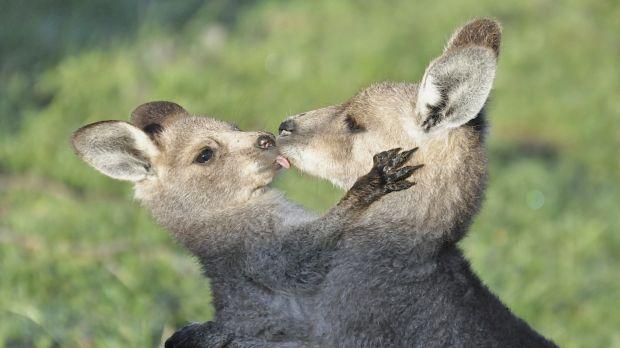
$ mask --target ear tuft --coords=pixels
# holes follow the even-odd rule
[[[454,33],[445,48],[445,52],[472,45],[490,48],[494,53],[496,57],[499,55],[502,32],[501,24],[495,20],[488,18],[482,18],[473,20],[466,24]]]
[[[102,173],[116,179],[135,182],[143,180],[152,173],[152,160],[159,152],[156,146],[145,132],[126,122],[120,121],[103,121],[87,125],[77,130],[73,135],[71,141],[75,153],[84,161]]]
[[[155,101],[143,104],[139,106],[132,112],[130,120],[132,124],[141,129],[146,130],[147,126],[151,130],[156,130],[156,132],[149,132],[149,134],[158,133],[161,129],[162,124],[165,119],[176,116],[185,116],[189,114],[185,109],[176,103],[165,101]],[[159,126],[157,129],[152,125]]]

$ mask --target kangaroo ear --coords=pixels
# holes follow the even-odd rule
[[[478,46],[488,48],[492,50],[496,57],[499,56],[502,30],[500,23],[492,19],[486,18],[482,18],[473,20],[467,23],[453,34],[446,46],[444,52],[468,46]]]
[[[166,101],[155,101],[140,105],[132,112],[130,121],[135,126],[141,129],[151,135],[162,130],[164,120],[174,117],[180,117],[190,115],[183,107],[175,103]]]
[[[468,23],[453,34],[446,47],[443,54],[432,62],[427,68],[419,88],[416,106],[416,110],[422,129],[427,132],[433,129],[452,128],[459,127],[477,116],[487,100],[494,79],[501,40],[501,27],[498,22],[490,19],[479,19]]]
[[[103,121],[87,125],[77,130],[71,140],[73,148],[80,158],[93,167],[107,176],[117,179],[135,182],[143,180],[152,174],[152,160],[159,152],[156,146],[144,131],[126,122],[120,121]]]

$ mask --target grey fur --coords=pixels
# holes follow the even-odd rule
[[[457,243],[465,234],[482,201],[486,178],[486,158],[484,146],[485,119],[483,110],[494,76],[501,32],[499,24],[493,20],[481,19],[469,23],[455,33],[441,56],[429,65],[421,85],[402,83],[381,83],[366,89],[342,104],[311,111],[289,118],[286,129],[279,141],[282,151],[302,170],[327,179],[344,188],[348,188],[353,177],[369,165],[363,155],[380,148],[420,146],[413,160],[424,163],[424,170],[415,176],[417,189],[391,195],[365,212],[364,228],[344,235],[321,290],[318,311],[321,321],[316,336],[323,347],[546,347],[555,346],[510,312],[504,304],[484,286],[458,248]],[[351,132],[348,126],[352,118],[362,131]]]
[[[417,168],[401,167],[408,156],[395,151],[376,157],[374,165],[367,175],[362,176],[337,205],[321,218],[312,216],[268,186],[275,175],[277,153],[273,146],[266,146],[264,133],[238,131],[232,125],[209,118],[191,116],[185,112],[179,112],[180,106],[167,102],[154,102],[139,107],[133,114],[134,119],[150,121],[133,125],[120,121],[99,122],[82,127],[73,134],[72,143],[77,154],[96,169],[109,176],[133,182],[137,196],[150,210],[159,223],[166,228],[198,258],[211,281],[216,316],[214,322],[188,326],[176,344],[172,339],[166,346],[213,346],[234,345],[240,347],[305,346],[314,330],[307,311],[314,308],[312,297],[328,271],[332,255],[342,234],[356,229],[361,214],[374,202],[389,193],[412,187],[405,181]],[[152,113],[156,110],[171,110],[169,116],[155,112],[160,131],[149,135],[134,125],[150,126],[154,120],[141,112]],[[194,160],[207,147],[212,148],[212,157],[203,164]]]
[[[316,247],[322,243],[307,242],[296,233],[272,239],[271,232],[300,223],[310,240],[319,240],[344,214],[326,215],[324,225],[281,198],[264,196],[265,200],[245,201],[224,191],[220,192],[241,204],[204,215],[191,209],[210,205],[196,204],[204,198],[184,194],[148,200],[155,215],[203,261],[207,275],[214,279],[216,322],[188,326],[175,334],[166,346],[175,347],[272,347],[519,347],[554,346],[515,316],[486,288],[472,271],[456,244],[464,236],[482,200],[486,175],[486,158],[484,148],[484,115],[480,109],[486,100],[494,74],[500,39],[500,26],[492,20],[483,19],[469,23],[455,33],[442,55],[428,68],[423,81],[433,75],[433,86],[399,83],[381,83],[366,89],[345,103],[305,113],[290,119],[297,129],[280,139],[281,148],[297,166],[308,172],[328,179],[345,188],[353,187],[356,178],[371,168],[370,155],[392,147],[421,148],[411,159],[426,165],[415,177],[417,188],[387,196],[361,213],[355,223],[329,239],[337,242],[336,249]],[[148,189],[138,189],[138,197],[149,197]],[[252,231],[247,234],[226,233],[232,231]],[[422,96],[431,102],[419,105]],[[169,127],[164,125],[163,140]]]

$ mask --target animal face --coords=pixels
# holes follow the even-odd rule
[[[298,114],[290,117],[281,124],[278,144],[282,153],[289,158],[294,165],[306,172],[329,180],[343,188],[349,188],[357,178],[370,168],[372,154],[395,147],[409,148],[420,147],[418,161],[426,165],[455,166],[454,157],[462,161],[464,156],[479,155],[471,148],[480,146],[482,134],[473,121],[480,112],[488,97],[494,77],[501,33],[501,28],[497,22],[485,18],[470,22],[454,33],[442,55],[430,63],[420,83],[401,83],[383,82],[364,89],[344,103]]]
[[[382,83],[365,89],[344,103],[306,112],[288,118],[280,127],[280,134],[278,144],[282,152],[295,166],[316,176],[328,179],[344,189],[350,187],[356,179],[370,169],[373,154],[396,147],[411,148],[417,146],[415,139],[409,136],[403,124],[407,123],[413,111],[412,101],[417,89],[415,85],[408,84]]]
[[[181,205],[207,205],[214,208],[239,204],[262,192],[272,181],[281,165],[287,165],[275,148],[275,139],[273,135],[262,132],[242,132],[233,125],[207,117],[192,116],[176,104],[165,102],[156,102],[143,105],[134,111],[131,123],[119,121],[104,121],[85,126],[76,131],[72,139],[73,146],[80,157],[95,168],[110,177],[133,182],[139,199],[149,202],[155,202],[164,198],[171,199]]]

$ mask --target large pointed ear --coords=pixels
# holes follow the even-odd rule
[[[190,114],[182,107],[176,103],[165,101],[155,101],[143,104],[139,106],[132,112],[130,122],[135,126],[143,130],[148,134],[152,135],[159,132],[163,129],[163,125],[166,120],[176,117],[182,117]]]
[[[77,130],[71,140],[73,148],[80,158],[93,167],[104,174],[113,178],[135,182],[140,181],[153,174],[152,160],[159,152],[156,146],[148,135],[140,129],[126,122],[120,121],[103,121],[87,125]]]
[[[501,39],[501,27],[499,23],[490,19],[478,19],[468,23],[453,34],[446,47],[443,54],[432,62],[427,68],[420,86],[416,103],[416,112],[422,128],[427,132],[432,130],[459,127],[477,116],[486,102],[494,80]]]

